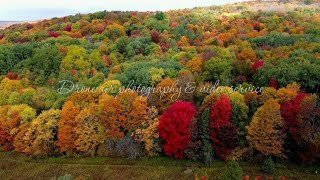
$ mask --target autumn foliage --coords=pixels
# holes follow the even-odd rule
[[[191,140],[190,133],[190,128],[195,115],[195,108],[193,104],[189,102],[178,101],[170,106],[170,108],[160,117],[159,124],[158,128],[160,137],[164,140],[163,148],[166,155],[172,156],[176,158],[184,158],[184,151]]]
[[[13,137],[11,136],[10,135],[3,125],[0,122],[0,145],[2,146],[2,150],[5,151],[13,150],[11,149],[13,148],[12,145]]]
[[[56,150],[57,150],[56,146],[57,124],[60,117],[60,110],[55,110],[51,109],[53,110],[44,111],[36,118],[31,121],[26,127],[22,127],[15,140],[21,139],[20,143],[15,143],[16,151],[25,153],[26,154],[34,156],[51,156],[57,154]]]
[[[60,148],[62,152],[71,152],[75,150],[75,147],[74,143],[76,138],[75,135],[75,130],[74,128],[76,124],[75,118],[79,113],[80,112],[80,108],[75,106],[73,102],[71,101],[65,103],[61,111],[61,118],[58,124],[59,129],[58,134],[58,140],[57,144],[59,148]]]
[[[228,97],[224,95],[223,95],[218,98],[218,100],[211,106],[210,123],[210,137],[212,141],[215,152],[220,159],[225,160],[231,155],[232,151],[236,146],[237,142],[236,137],[237,134],[235,125],[234,124],[230,122],[231,110],[231,105],[230,101]]]
[[[255,149],[265,155],[283,156],[283,146],[285,134],[282,131],[283,124],[282,119],[280,112],[280,106],[275,99],[270,99],[264,103],[264,105],[259,108],[254,115],[252,120],[250,124],[247,129],[248,131],[247,139],[251,147]]]
[[[300,106],[302,101],[306,95],[302,93],[300,93],[292,100],[281,104],[281,116],[283,117],[284,123],[284,131],[288,131],[292,137],[292,138],[297,139],[298,132],[299,126],[299,119],[301,114],[301,110],[302,110]]]
[[[135,158],[143,156],[158,156],[167,155],[176,158],[186,158],[194,160],[203,160],[209,165],[214,159],[228,160],[227,159],[260,161],[269,156],[276,160],[294,161],[306,163],[318,163],[320,159],[320,105],[319,101],[320,81],[320,57],[319,28],[320,16],[317,4],[307,5],[297,1],[274,3],[278,7],[266,6],[269,2],[251,2],[160,12],[138,12],[104,11],[87,14],[79,14],[43,20],[31,23],[19,23],[0,30],[0,150],[5,151],[13,151],[35,157],[70,156],[117,156]],[[285,8],[285,11],[278,12],[278,8]]]
[[[0,134],[1,136],[0,145],[4,151],[8,151],[13,149],[13,147],[14,139],[19,129],[20,125],[30,122],[35,116],[36,113],[35,110],[26,105],[17,105],[13,106],[1,106],[0,109]]]
[[[262,68],[264,64],[264,61],[260,60],[256,61],[255,61],[252,66],[252,70],[255,72],[260,68]]]

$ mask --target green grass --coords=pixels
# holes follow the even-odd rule
[[[58,179],[58,177],[68,174],[72,175],[74,179],[115,179],[117,180],[126,179],[194,179],[197,177],[205,176],[209,179],[217,179],[221,171],[225,167],[225,162],[216,161],[209,167],[205,167],[201,162],[193,161],[172,159],[168,157],[146,158],[135,160],[130,160],[123,158],[93,157],[80,157],[72,158],[62,157],[38,159],[33,159],[23,155],[10,152],[0,152],[0,180],[13,179],[42,179]],[[320,179],[320,175],[315,173],[316,171],[320,172],[319,166],[303,166],[281,163],[276,163],[276,173],[270,178],[275,179],[280,179],[280,176],[285,176],[289,179],[299,180],[303,179],[318,180]],[[253,177],[259,175],[264,177],[268,176],[262,172],[260,166],[247,163],[240,163],[243,169],[245,174],[250,175],[253,180]]]

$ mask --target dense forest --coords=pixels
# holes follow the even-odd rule
[[[1,151],[14,151],[34,157],[79,156],[100,156],[137,158],[141,157],[166,156],[183,159],[199,160],[207,164],[218,159],[224,161],[230,159],[242,161],[259,162],[269,158],[298,163],[319,163],[320,157],[320,11],[319,4],[301,5],[292,8],[289,4],[281,4],[285,11],[275,11],[266,7],[260,10],[251,10],[256,1],[229,5],[159,12],[109,12],[105,11],[88,14],[80,14],[28,23],[13,25],[0,31],[0,143]],[[152,87],[153,91],[135,91],[139,87]],[[67,88],[62,82],[73,82]]]

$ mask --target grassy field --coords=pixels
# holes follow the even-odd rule
[[[13,179],[13,180],[28,179],[58,179],[62,176],[67,174],[71,175],[74,179],[115,179],[117,180],[126,179],[196,179],[205,176],[209,179],[217,179],[221,171],[225,167],[225,162],[216,162],[209,167],[205,167],[199,162],[183,160],[179,160],[163,157],[149,159],[145,158],[137,160],[130,160],[122,158],[92,157],[84,158],[85,157],[73,158],[68,158],[64,157],[41,159],[34,159],[21,155],[8,152],[0,152],[0,180]],[[286,176],[287,179],[292,179],[299,180],[303,179],[318,180],[320,179],[320,174],[316,174],[320,171],[320,166],[309,166],[287,165],[276,163],[276,173],[270,177],[273,179],[280,179],[280,176]],[[246,175],[250,175],[251,179],[259,175],[265,178],[268,176],[261,171],[259,165],[255,165],[246,163],[241,163],[243,170]]]

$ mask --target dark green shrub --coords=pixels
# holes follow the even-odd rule
[[[221,180],[241,180],[243,176],[243,172],[241,166],[235,161],[230,160],[230,161],[227,162],[227,165],[223,171],[219,178]]]
[[[275,170],[275,165],[271,157],[270,157],[264,161],[262,165],[262,168],[263,172],[267,173],[268,174],[273,174]]]
[[[214,153],[212,145],[210,138],[210,124],[209,126],[210,111],[208,107],[202,114],[199,120],[198,121],[198,127],[199,135],[201,139],[203,144],[202,148],[203,160],[206,165],[210,164],[214,159],[213,160]]]

